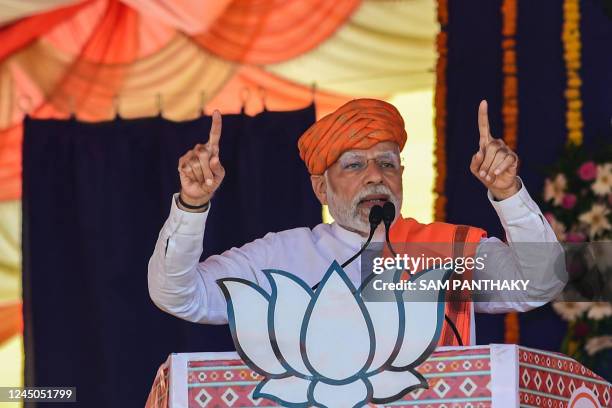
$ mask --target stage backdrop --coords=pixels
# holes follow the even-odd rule
[[[564,52],[564,2],[556,0],[525,1],[513,0],[470,0],[463,2],[448,2],[439,0],[438,5],[443,34],[439,39],[438,46],[444,65],[439,64],[437,114],[439,156],[438,175],[444,169],[441,189],[447,200],[441,207],[448,222],[475,225],[486,229],[490,236],[504,238],[503,231],[495,213],[485,196],[485,188],[469,173],[469,163],[478,146],[477,107],[481,99],[488,99],[491,129],[494,136],[514,140],[521,161],[519,173],[532,197],[540,202],[546,171],[556,160],[568,140],[568,126],[573,122],[567,111],[568,78],[565,59],[574,54]],[[612,55],[609,51],[612,38],[612,16],[603,1],[581,0],[576,4],[581,16],[579,25],[582,60],[578,51],[581,100],[577,101],[582,112],[584,144],[593,144],[610,135],[612,112]],[[547,306],[520,315],[520,345],[557,351],[566,332],[566,324]],[[479,314],[477,318],[477,340],[480,345],[504,341],[504,316]],[[445,103],[445,109],[440,109],[440,103]]]
[[[448,167],[445,189],[447,199],[446,218],[449,222],[480,226],[486,229],[490,235],[505,239],[504,233],[496,214],[486,198],[485,190],[469,171],[469,163],[478,146],[477,110],[479,101],[487,98],[489,105],[489,118],[493,135],[498,138],[504,135],[502,112],[504,82],[502,39],[503,17],[501,13],[503,1],[473,0],[461,6],[449,1],[448,40],[446,154]],[[538,201],[542,190],[546,166],[552,164],[566,140],[564,91],[565,79],[561,40],[562,2],[546,1],[536,2],[519,2],[516,23],[516,61],[518,68],[518,126],[516,150],[521,160],[519,173],[532,197]],[[548,306],[520,315],[521,329],[520,344],[550,350],[558,350],[565,328]],[[504,315],[477,314],[477,340],[480,345],[504,341]],[[481,15],[490,16],[482,20]]]
[[[99,123],[29,119],[25,120],[23,191],[23,272],[26,358],[26,385],[76,386],[79,405],[90,407],[143,407],[158,365],[172,352],[232,350],[233,346],[227,327],[193,324],[173,317],[156,308],[148,296],[147,265],[160,229],[170,210],[171,195],[179,189],[177,166],[179,157],[196,144],[206,142],[211,122],[209,116],[186,122],[174,122],[157,117],[137,120],[117,120]],[[321,221],[321,208],[312,192],[307,172],[298,155],[296,139],[315,119],[314,105],[303,110],[287,112],[264,112],[254,117],[241,114],[224,116],[219,155],[228,174],[214,198],[207,225],[203,258],[262,236],[266,233],[301,226],[313,226]]]

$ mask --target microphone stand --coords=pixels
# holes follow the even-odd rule
[[[378,226],[381,222],[383,218],[383,209],[380,205],[375,205],[370,209],[369,218],[370,228],[370,232],[367,240],[359,251],[349,259],[342,264],[341,267],[344,268],[351,263],[360,255],[363,253],[370,243]],[[311,287],[314,291],[317,288],[320,282]]]
[[[370,243],[377,228],[383,218],[383,208],[378,205],[376,205],[371,208],[369,216],[370,228],[370,232],[367,240],[359,251],[349,259],[342,264],[342,268],[348,265],[352,262],[367,248]]]

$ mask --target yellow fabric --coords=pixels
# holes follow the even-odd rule
[[[2,4],[0,7],[0,25],[6,24],[18,19],[26,17],[43,12],[77,3],[84,0],[2,0]]]
[[[265,65],[263,69],[296,82],[309,85],[316,82],[320,88],[330,91],[352,95],[367,96],[377,96],[408,91],[431,89],[435,78],[435,37],[439,28],[435,22],[435,2],[428,0],[399,1],[395,0],[366,0],[343,27],[325,42],[312,51],[301,56],[279,64]]]
[[[0,202],[0,302],[20,300],[21,294],[21,200]]]
[[[117,101],[120,114],[125,117],[139,117],[156,115],[159,110],[157,94],[163,95],[161,102],[164,116],[171,119],[180,120],[196,117],[200,103],[200,96],[203,92],[205,101],[213,97],[221,86],[233,75],[235,64],[222,60],[205,52],[183,35],[177,34],[167,45],[157,52],[128,66],[120,65],[106,65],[82,62],[76,67],[72,67],[71,84],[60,83],[64,71],[73,62],[73,57],[45,42],[40,41],[18,53],[9,60],[14,68],[23,72],[35,85],[34,89],[28,93],[32,99],[30,103],[34,106],[38,106],[44,97],[49,99],[51,104],[59,111],[70,111],[70,90],[91,86],[87,102],[79,107],[79,118],[85,120],[98,120],[111,118],[114,114],[114,106],[108,106],[108,88],[112,89],[117,77],[122,76],[122,83]],[[0,98],[5,98],[10,89],[0,90]],[[0,128],[9,125],[5,122],[0,124]]]
[[[148,115],[152,112],[158,113],[158,99],[154,96],[160,93],[163,97],[161,102],[164,117],[176,120],[182,120],[196,117],[201,103],[205,103],[214,97],[222,86],[234,75],[237,65],[220,59],[204,51],[186,37],[179,34],[168,46],[151,56],[131,65],[120,92],[121,96],[120,105],[121,115],[125,117],[136,117]]]
[[[401,213],[416,219],[424,223],[429,223],[433,221],[433,210],[434,198],[433,191],[435,174],[434,161],[434,146],[435,142],[433,96],[433,91],[430,89],[425,91],[413,92],[394,96],[388,101],[396,106],[405,121],[406,132],[410,135],[402,152],[401,157],[404,170],[402,177],[404,188],[404,196]]]
[[[23,339],[22,335],[14,335],[11,339],[0,345],[0,386],[5,387],[23,387],[24,354],[23,349]],[[0,407],[5,408],[19,408],[23,407],[23,403],[21,402],[10,403],[6,402],[2,402]]]

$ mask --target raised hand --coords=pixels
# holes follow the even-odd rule
[[[198,144],[192,149],[188,151],[179,159],[178,168],[181,184],[180,197],[187,205],[200,206],[209,202],[212,196],[221,183],[225,175],[225,171],[219,159],[219,142],[221,134],[222,124],[221,114],[218,110],[214,110],[212,117],[212,123],[208,142],[204,144]]]
[[[493,138],[490,132],[488,116],[488,108],[486,100],[482,100],[479,106],[478,113],[479,141],[479,150],[473,155],[470,166],[471,171],[491,192],[496,199],[502,200],[515,194],[520,188],[520,182],[517,176],[518,166],[519,162],[517,154],[508,147],[502,139]]]

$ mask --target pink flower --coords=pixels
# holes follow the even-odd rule
[[[570,194],[565,194],[562,200],[562,207],[566,209],[572,209],[575,205],[577,200],[576,195],[569,193]]]
[[[597,168],[596,164],[592,161],[588,161],[581,165],[579,169],[578,170],[578,174],[581,179],[585,181],[589,181],[595,179],[597,175]]]
[[[565,238],[566,242],[575,243],[583,242],[586,240],[586,236],[583,234],[579,232],[571,232],[566,234]]]

